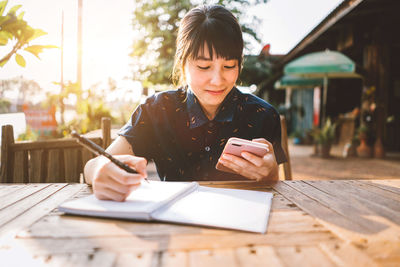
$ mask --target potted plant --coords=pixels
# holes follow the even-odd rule
[[[303,139],[302,133],[298,130],[295,131],[289,136],[293,138],[293,144],[301,144],[302,142],[302,137]]]
[[[359,142],[360,142],[359,146],[356,148],[357,152],[357,155],[360,157],[367,158],[372,156],[372,151],[371,147],[367,143],[369,131],[368,127],[365,125],[361,125],[357,130]]]
[[[336,124],[331,122],[332,121],[328,118],[324,125],[320,129],[318,128],[313,131],[313,134],[314,140],[319,146],[320,154],[323,158],[327,158],[330,157],[330,152],[332,144],[335,138],[335,134]]]

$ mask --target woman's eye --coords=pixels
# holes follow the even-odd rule
[[[204,70],[209,69],[209,66],[197,66],[199,69]]]
[[[225,66],[225,68],[230,69],[234,69],[236,66],[237,65],[233,65],[231,66]]]

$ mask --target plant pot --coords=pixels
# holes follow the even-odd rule
[[[315,143],[313,147],[313,152],[312,156],[319,156],[320,150],[320,145],[316,143]]]
[[[321,148],[321,156],[324,158],[329,158],[330,156],[331,144],[322,144],[320,148]]]
[[[372,156],[372,151],[371,147],[367,145],[366,139],[360,139],[360,144],[357,148],[357,155],[360,157],[364,158],[368,158]]]
[[[301,144],[302,143],[301,138],[297,137],[294,137],[293,140],[293,144]]]
[[[385,155],[384,147],[383,146],[380,138],[377,138],[375,143],[374,146],[374,157],[377,158],[383,158]]]

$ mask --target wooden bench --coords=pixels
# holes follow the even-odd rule
[[[95,156],[95,155],[77,143],[75,139],[71,138],[67,138],[38,141],[28,141],[14,142],[13,125],[3,125],[2,129],[1,154],[1,163],[0,182],[3,183],[62,182],[82,182],[82,175],[84,166],[87,161]],[[105,148],[111,143],[111,122],[110,118],[102,118],[101,124],[102,132],[102,137],[90,138],[91,140]]]

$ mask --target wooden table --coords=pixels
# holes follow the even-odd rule
[[[267,185],[250,182],[209,182],[204,185],[267,191],[273,192],[274,196],[267,235],[244,232],[161,223],[142,223],[129,221],[69,216],[58,213],[56,207],[63,201],[90,193],[90,188],[83,184],[20,184],[0,185],[0,266],[32,266],[36,265],[69,266],[252,266],[400,266],[400,180],[380,180],[372,181],[342,180],[340,181],[282,181],[272,187]]]

